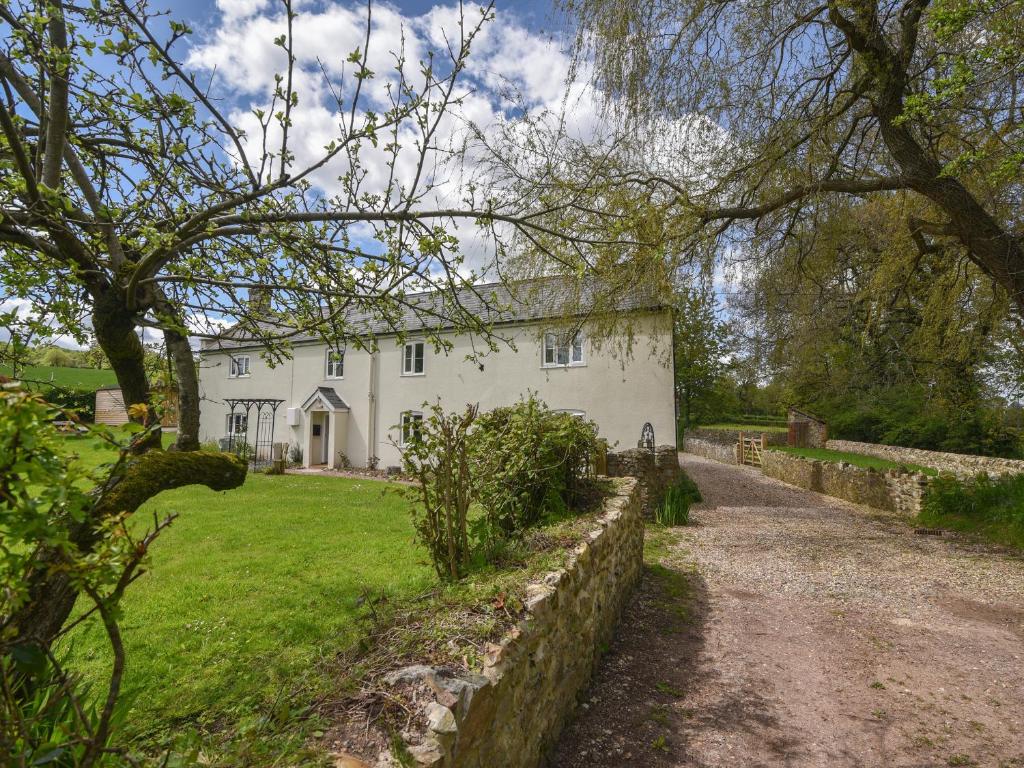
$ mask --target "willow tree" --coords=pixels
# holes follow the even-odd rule
[[[653,155],[691,153],[692,174],[676,175],[639,164],[627,173],[614,168],[616,178],[643,180],[672,189],[700,235],[755,237],[761,245],[778,246],[795,225],[813,220],[826,196],[905,191],[920,199],[924,211],[905,222],[920,252],[970,260],[1008,293],[1018,310],[1024,309],[1024,240],[1020,202],[1024,189],[1024,82],[1022,0],[705,0],[667,0],[644,4],[621,0],[561,0],[578,22],[580,65],[594,68],[596,83],[610,107],[650,143]],[[718,136],[697,146],[667,146],[660,139],[667,123],[697,119],[715,127]]]
[[[300,165],[294,146],[309,138],[301,132],[299,82],[309,82],[310,71],[298,71],[293,4],[283,0],[273,18],[280,69],[254,104],[238,103],[215,75],[189,66],[188,26],[151,11],[145,0],[103,0],[82,4],[0,1],[0,300],[29,302],[31,314],[7,313],[5,322],[44,334],[58,330],[102,347],[134,418],[149,429],[113,479],[127,490],[102,495],[119,503],[93,505],[76,538],[88,549],[111,514],[131,512],[152,495],[175,485],[201,482],[220,489],[240,484],[245,474],[225,470],[224,458],[198,451],[199,393],[191,339],[219,336],[223,324],[232,324],[231,338],[260,342],[269,358],[286,355],[296,334],[316,334],[329,343],[373,344],[346,319],[356,311],[377,326],[401,331],[410,314],[429,315],[436,325],[479,334],[493,343],[492,329],[459,303],[457,289],[472,291],[475,275],[467,267],[455,230],[466,223],[490,239],[497,253],[518,235],[570,240],[576,249],[609,248],[617,239],[572,227],[572,206],[559,209],[566,227],[554,232],[515,196],[484,195],[480,186],[451,187],[446,159],[461,157],[452,128],[473,39],[492,15],[490,7],[461,18],[458,31],[448,30],[447,45],[411,65],[395,40],[391,71],[370,71],[372,9],[368,7],[362,44],[333,63],[318,61],[319,87],[331,95],[335,134]],[[77,594],[42,547],[24,603],[0,619],[5,640],[27,638],[44,645],[61,629]],[[179,427],[174,450],[164,455],[141,338],[145,332],[162,335],[174,367],[179,397]],[[427,288],[438,291],[439,300],[425,303],[412,295]],[[634,239],[623,230],[617,238],[626,249]]]

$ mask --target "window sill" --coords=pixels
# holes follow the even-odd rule
[[[584,361],[579,363],[559,364],[541,364],[541,370],[563,369],[578,368],[583,368],[588,366]]]
[[[251,378],[251,374],[240,374],[242,375],[229,376],[228,378],[233,380],[236,379],[246,379]]]
[[[324,379],[326,381],[340,381],[344,380],[344,376],[325,376]]]
[[[421,377],[425,376],[425,372],[415,373],[408,373],[402,372],[404,373],[400,373],[401,377]]]

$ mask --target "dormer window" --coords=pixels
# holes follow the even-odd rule
[[[544,336],[543,367],[568,367],[585,365],[583,350],[583,336],[580,331],[570,336],[554,332],[547,332]]]
[[[420,341],[408,342],[404,345],[402,375],[407,376],[424,375],[424,342]]]
[[[344,350],[340,350],[328,349],[326,355],[326,378],[331,379],[341,379],[344,375],[344,360],[345,354]]]
[[[229,378],[249,377],[250,373],[250,356],[246,355],[239,355],[237,356],[231,356],[230,361]]]

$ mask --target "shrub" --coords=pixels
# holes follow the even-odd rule
[[[591,459],[598,447],[596,424],[566,413],[553,412],[542,402],[532,395],[513,406],[498,408],[479,416],[473,433],[471,445],[477,496],[491,524],[505,535],[521,532],[548,516],[559,513],[578,502]]]
[[[412,511],[417,536],[427,549],[436,571],[441,578],[455,580],[464,575],[469,562],[470,549],[467,524],[473,489],[469,452],[469,431],[477,415],[476,406],[468,406],[462,414],[447,414],[435,403],[417,432],[411,435],[403,450],[403,465],[405,472],[419,480],[408,492],[415,501]]]
[[[93,422],[95,418],[95,401],[96,395],[94,391],[77,390],[56,386],[52,386],[42,390],[39,394],[46,401],[63,411],[75,413],[82,421]]]
[[[1024,475],[1001,476],[996,479],[984,474],[968,480],[961,480],[951,475],[943,474],[931,481],[922,503],[921,522],[983,533],[994,540],[1024,548]]]
[[[655,521],[658,525],[667,526],[686,525],[689,520],[689,509],[692,504],[702,501],[702,497],[698,488],[691,478],[684,473],[675,484],[667,488],[662,501],[655,511]]]

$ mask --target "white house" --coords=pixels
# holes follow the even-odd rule
[[[274,441],[300,447],[305,465],[399,466],[403,441],[423,418],[424,403],[439,402],[450,411],[475,402],[483,410],[513,403],[533,391],[553,409],[571,412],[597,422],[600,435],[619,448],[635,447],[645,423],[652,424],[658,443],[674,444],[676,418],[674,397],[671,310],[652,301],[624,297],[617,306],[629,338],[589,338],[596,324],[581,317],[573,325],[579,332],[566,331],[566,320],[542,294],[526,293],[530,299],[514,299],[503,286],[477,286],[474,293],[460,297],[463,306],[472,306],[476,292],[498,292],[502,312],[491,318],[497,331],[514,342],[515,350],[506,346],[475,361],[465,358],[481,348],[478,340],[436,327],[453,348],[439,352],[420,335],[428,328],[410,312],[403,341],[394,334],[371,329],[377,341],[376,351],[330,349],[322,340],[310,338],[295,341],[292,358],[271,368],[261,355],[261,347],[226,339],[204,342],[200,360],[201,440],[214,442],[231,433],[253,445],[259,417],[264,438],[273,419]],[[231,402],[249,398],[281,401],[259,412],[237,405],[232,416]],[[353,326],[367,325],[367,318],[353,318]]]

